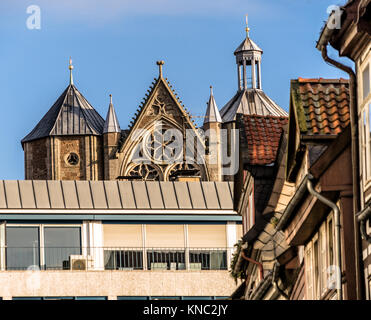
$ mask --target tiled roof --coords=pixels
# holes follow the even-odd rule
[[[77,135],[101,135],[103,131],[104,120],[72,83],[70,84],[36,126],[22,141],[22,143],[50,136]]]
[[[288,118],[286,117],[251,115],[244,115],[243,120],[247,142],[248,161],[250,165],[267,165],[275,162],[283,128],[288,122]]]
[[[348,80],[342,79],[306,79],[300,78],[291,82],[291,97],[298,121],[301,133],[307,135],[336,135],[342,132],[345,127],[349,125],[350,119],[349,96],[349,85]]]

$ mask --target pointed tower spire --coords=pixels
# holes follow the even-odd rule
[[[222,121],[220,114],[213,95],[213,88],[214,87],[210,86],[210,96],[205,116],[204,124],[208,123],[213,122],[221,123]]]
[[[116,132],[117,133],[121,132],[121,130],[117,118],[114,107],[112,103],[112,96],[110,93],[110,102],[106,118],[103,130],[103,133],[112,133]]]
[[[69,60],[69,64],[70,76],[70,85],[71,85],[75,84],[73,82],[73,76],[72,72],[73,68],[74,68],[72,64],[72,60],[70,56]]]

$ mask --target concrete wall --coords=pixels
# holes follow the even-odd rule
[[[228,271],[184,271],[179,270],[175,271],[0,271],[0,296],[5,300],[14,297],[47,297],[78,296],[106,296],[110,299],[116,299],[117,296],[229,296],[236,288],[235,282],[230,276]]]

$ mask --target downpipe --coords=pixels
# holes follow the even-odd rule
[[[241,254],[242,258],[249,262],[250,262],[257,265],[259,269],[260,279],[260,281],[264,279],[264,271],[262,263],[259,262],[246,256],[244,252],[243,251],[242,249]]]
[[[369,206],[357,215],[359,223],[360,223],[360,230],[362,238],[370,244],[371,244],[371,236],[367,234],[366,226],[367,218],[368,220],[371,216],[371,206]]]
[[[357,87],[356,76],[353,69],[327,56],[327,46],[329,38],[322,43],[319,43],[317,47],[321,52],[323,60],[329,64],[345,72],[349,75],[350,107],[351,137],[351,146],[352,168],[353,196],[354,226],[354,235],[355,247],[356,261],[357,295],[359,300],[362,297],[363,291],[360,261],[361,261],[361,254],[359,234],[363,232],[363,223],[358,224],[358,221],[355,214],[360,211],[360,190],[359,171],[360,173],[359,164],[358,131],[357,94]],[[368,240],[367,237],[362,237]]]
[[[316,191],[314,190],[312,182],[314,178],[311,174],[308,174],[307,188],[310,194],[317,198],[320,201],[331,208],[334,212],[335,233],[336,257],[336,264],[338,268],[336,275],[336,286],[337,296],[338,300],[343,300],[342,279],[342,267],[341,244],[341,238],[340,231],[341,227],[340,218],[340,210],[338,206],[333,202],[326,198]]]

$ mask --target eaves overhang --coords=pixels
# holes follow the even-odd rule
[[[305,194],[308,192],[307,189],[307,182],[309,178],[307,174],[302,180],[294,195],[286,207],[283,213],[281,218],[278,223],[276,227],[276,229],[280,231],[285,229],[293,215],[295,210],[300,203],[303,199]]]

